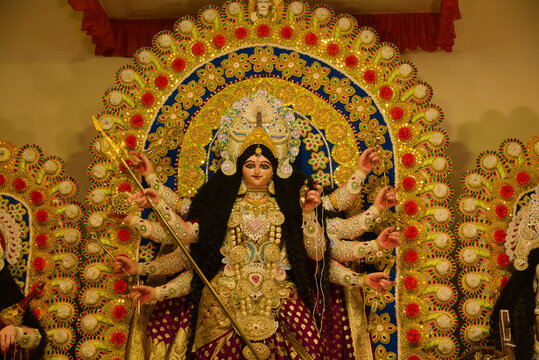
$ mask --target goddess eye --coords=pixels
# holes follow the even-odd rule
[[[270,165],[263,163],[265,164],[261,164],[260,167],[261,169],[266,170],[270,169],[271,167]]]
[[[249,163],[245,164],[245,166],[247,169],[251,169],[255,168],[255,164],[253,163]]]

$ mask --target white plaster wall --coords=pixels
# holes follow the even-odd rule
[[[102,110],[101,97],[105,89],[111,86],[114,72],[130,60],[123,58],[107,58],[94,56],[90,37],[80,31],[82,14],[75,12],[64,0],[25,0],[21,1],[3,1],[0,6],[0,75],[0,139],[10,141],[21,147],[24,143],[37,143],[46,153],[60,155],[67,162],[67,173],[78,178],[83,190],[87,187],[86,168],[90,160],[88,145],[94,133],[89,116]],[[539,48],[539,2],[535,0],[461,0],[462,19],[456,22],[457,37],[453,52],[406,52],[402,55],[416,64],[421,78],[431,84],[435,91],[433,102],[443,107],[446,116],[444,126],[453,141],[449,149],[455,165],[452,177],[456,184],[465,170],[474,166],[475,155],[483,150],[496,148],[505,137],[514,137],[526,140],[531,134],[539,134],[538,68]]]

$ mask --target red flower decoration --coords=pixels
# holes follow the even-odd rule
[[[41,203],[43,200],[43,195],[41,192],[37,191],[33,191],[30,196],[30,199],[32,203],[36,204],[36,205]]]
[[[291,39],[294,33],[293,29],[289,26],[285,26],[281,29],[280,33],[281,37],[285,39]]]
[[[509,256],[504,253],[499,253],[497,257],[497,262],[500,267],[506,267],[509,263]]]
[[[244,27],[239,27],[235,29],[235,34],[236,38],[241,39],[245,38],[247,35],[247,29]]]
[[[130,193],[132,191],[132,187],[129,183],[125,182],[122,182],[118,187],[118,191],[122,192],[126,192]]]
[[[366,70],[363,74],[363,80],[368,83],[373,83],[376,79],[376,75],[375,71],[371,70]]]
[[[500,289],[503,289],[507,283],[508,283],[509,279],[508,277],[502,277],[500,280]]]
[[[418,211],[418,206],[416,202],[412,201],[407,201],[404,206],[404,210],[407,215],[415,215]]]
[[[113,310],[113,314],[114,318],[119,320],[120,319],[124,318],[127,312],[125,306],[121,305],[116,305]]]
[[[36,214],[36,218],[37,222],[41,224],[46,222],[48,218],[48,214],[46,210],[39,210]]]
[[[328,44],[326,48],[326,53],[327,51],[328,55],[333,56],[337,55],[339,52],[339,47],[337,44],[331,43],[329,44]]]
[[[203,43],[199,42],[196,42],[192,45],[191,50],[194,55],[195,55],[199,56],[205,53],[205,47]]]
[[[166,76],[162,75],[159,75],[155,80],[155,84],[159,89],[163,89],[167,86],[169,81],[168,80]]]
[[[260,37],[265,37],[269,35],[270,31],[270,29],[268,25],[266,24],[262,24],[257,27],[257,35]]]
[[[184,59],[180,58],[176,58],[172,63],[172,67],[175,68],[173,69],[179,72],[184,70],[186,66],[186,63]]]
[[[530,175],[526,172],[519,172],[516,177],[516,180],[519,185],[526,185],[530,180]]]
[[[148,92],[148,93],[143,94],[141,98],[142,103],[147,106],[151,106],[154,103],[155,99],[154,95],[153,94]]]
[[[410,303],[405,307],[405,311],[407,316],[412,318],[417,316],[419,312],[419,306],[415,303]]]
[[[412,249],[408,250],[407,250],[405,254],[405,260],[409,263],[414,263],[417,261],[418,257],[418,255],[416,251]]]
[[[421,335],[419,331],[415,329],[411,329],[407,332],[406,336],[409,343],[414,344],[418,343],[421,337]]]
[[[389,86],[386,85],[381,88],[379,92],[379,96],[383,99],[386,100],[390,99],[393,95],[393,89]]]
[[[125,228],[120,228],[117,233],[117,236],[120,241],[125,242],[129,241],[131,237],[131,234],[129,230]]]
[[[509,198],[513,196],[514,192],[514,190],[512,186],[508,185],[505,185],[501,187],[500,191],[500,195],[505,198]]]
[[[506,218],[508,214],[508,210],[506,206],[502,204],[501,204],[497,206],[495,210],[496,214],[499,218]]]
[[[502,244],[505,242],[506,238],[507,235],[505,231],[501,229],[498,229],[494,231],[494,239],[498,244]]]
[[[415,277],[411,275],[409,275],[405,277],[404,281],[404,285],[406,289],[410,291],[414,290],[417,286],[417,281]]]
[[[348,55],[345,59],[344,61],[346,66],[350,68],[353,68],[357,66],[358,62],[358,58],[354,55]]]
[[[137,140],[136,136],[132,135],[128,135],[127,137],[126,135],[125,142],[127,147],[132,149],[136,147],[137,145]]]
[[[46,260],[42,257],[36,257],[33,261],[33,266],[36,271],[43,271],[45,268],[46,264]]]
[[[418,234],[418,230],[417,227],[413,226],[408,226],[404,234],[406,238],[412,240],[416,238]]]
[[[39,321],[40,317],[40,310],[38,308],[34,308],[32,311],[33,313],[37,320],[38,319]]]
[[[403,117],[404,113],[404,110],[400,107],[395,107],[390,110],[390,114],[391,118],[395,120],[399,120]]]
[[[36,236],[35,241],[37,246],[41,248],[43,248],[47,245],[48,237],[46,234],[40,234]]]
[[[414,188],[416,184],[416,180],[412,177],[410,176],[408,176],[404,178],[402,182],[402,187],[406,190],[410,190]]]
[[[226,43],[226,39],[223,35],[219,34],[217,35],[215,35],[212,40],[214,45],[218,48],[222,48],[225,44]]]
[[[405,153],[401,158],[401,162],[402,162],[404,166],[409,167],[414,165],[415,163],[415,158],[413,154],[409,153]]]
[[[132,126],[135,128],[139,128],[143,125],[144,121],[143,117],[139,114],[136,114],[132,116],[130,121]]]
[[[126,335],[122,332],[117,332],[111,335],[111,341],[113,344],[118,346],[123,344],[124,343],[126,339]]]
[[[411,138],[412,133],[408,127],[401,127],[398,132],[398,136],[401,141],[405,141]]]
[[[310,32],[306,34],[305,39],[304,39],[306,44],[310,45],[314,45],[316,44],[318,39],[317,35],[313,32]]]
[[[16,178],[13,183],[14,188],[18,191],[24,191],[26,188],[27,187],[26,182],[24,179],[20,178]]]
[[[127,284],[125,280],[121,280],[121,279],[114,282],[114,290],[118,293],[124,293],[127,289]]]
[[[406,360],[421,360],[419,356],[415,355],[413,355],[407,358],[409,359]]]
[[[4,185],[6,181],[5,176],[2,174],[0,174],[0,186]]]

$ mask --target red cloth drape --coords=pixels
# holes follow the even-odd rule
[[[418,48],[428,51],[434,51],[439,48],[451,52],[455,37],[454,21],[460,18],[458,0],[441,0],[440,13],[371,14],[357,15],[359,26],[371,26],[379,33],[381,40],[391,42],[397,45],[401,50],[408,49],[414,50]],[[82,28],[92,37],[92,41],[96,46],[95,55],[130,57],[137,49],[150,45],[153,37],[157,32],[167,29],[171,30],[176,19],[138,20],[124,20],[108,19],[98,0],[67,0],[74,10],[83,12]]]

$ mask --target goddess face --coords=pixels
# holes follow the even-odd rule
[[[273,172],[273,168],[269,160],[265,156],[261,155],[253,155],[248,158],[243,166],[242,172],[244,181],[247,187],[251,187],[262,188],[267,187],[270,182],[272,178]]]
[[[256,3],[256,9],[259,15],[264,15],[268,14],[269,11],[271,6],[271,1],[269,0],[257,0]]]

